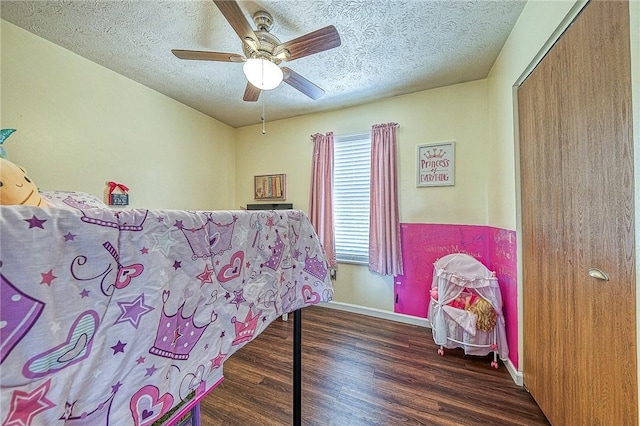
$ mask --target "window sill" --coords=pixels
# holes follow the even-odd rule
[[[338,264],[348,264],[362,266],[367,266],[368,268],[368,261],[347,260],[336,259],[338,260],[336,260]]]

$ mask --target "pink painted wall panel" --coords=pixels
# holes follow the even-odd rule
[[[426,318],[429,304],[429,291],[432,283],[433,263],[439,258],[447,254],[459,252],[469,254],[486,264],[487,244],[486,232],[479,227],[463,225],[422,224],[410,223],[402,223],[401,230],[403,264],[404,274],[395,278],[396,299],[395,312]]]
[[[489,262],[485,264],[488,268],[496,273],[501,291],[503,302],[503,313],[505,318],[507,341],[509,348],[509,358],[516,369],[518,368],[519,353],[518,352],[518,316],[517,301],[518,297],[517,290],[517,254],[516,235],[515,231],[498,228],[487,227],[491,237],[490,241]]]
[[[404,274],[395,278],[395,312],[426,318],[429,304],[429,292],[432,282],[433,264],[438,258],[451,253],[466,253],[476,258],[496,274],[501,290],[503,301],[510,361],[518,368],[518,338],[516,236],[514,231],[486,226],[403,223],[401,229]]]

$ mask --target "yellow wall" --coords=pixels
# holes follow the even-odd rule
[[[234,129],[18,28],[0,20],[1,63],[0,74],[0,127],[19,129],[4,145],[12,160],[27,167],[31,176],[42,189],[78,190],[101,195],[109,179],[130,185],[132,207],[199,209],[230,209],[253,202],[253,175],[286,172],[288,180],[288,200],[296,207],[307,211],[311,151],[310,135],[317,132],[354,133],[369,130],[372,124],[395,121],[401,124],[398,132],[400,171],[400,213],[402,222],[456,223],[486,225],[517,229],[518,188],[513,99],[513,85],[576,2],[572,0],[556,1],[529,0],[487,79],[388,99],[352,108],[267,123],[267,134],[262,136],[259,125]],[[393,311],[393,279],[372,274],[363,266],[340,265],[335,289],[336,301]],[[415,188],[416,144],[456,140],[456,187]],[[636,172],[640,167],[640,1],[630,1]],[[636,173],[636,200],[640,199],[640,173]],[[636,203],[636,229],[640,229],[640,203]],[[636,250],[640,251],[640,232],[636,232]],[[636,269],[640,272],[640,252],[636,252]]]
[[[34,181],[42,190],[70,190],[86,192],[102,197],[108,180],[123,183],[130,187],[130,207],[181,209],[229,209],[235,205],[235,133],[234,129],[169,98],[49,42],[5,21],[0,21],[1,41],[1,104],[0,124],[2,128],[14,128],[18,130],[3,144],[10,159],[26,168]]]
[[[374,123],[399,122],[398,139],[400,212],[401,222],[469,224],[487,225],[487,177],[492,165],[492,153],[487,149],[489,129],[487,106],[486,80],[481,80],[392,98],[382,101],[336,111],[312,114],[266,124],[267,133],[262,135],[260,125],[239,128],[237,134],[236,181],[236,200],[241,205],[253,202],[253,175],[287,173],[287,202],[292,202],[296,208],[307,210],[309,201],[310,169],[312,150],[311,135],[317,132],[324,133],[332,131],[337,135],[369,131]],[[366,266],[340,264],[335,285],[335,301],[392,311],[394,295],[392,277],[383,277],[370,273]],[[456,158],[455,187],[416,188],[417,144],[455,140]]]

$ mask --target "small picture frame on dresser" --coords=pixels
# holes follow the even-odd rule
[[[272,174],[270,175],[262,175],[254,176],[254,200],[279,200],[281,201],[286,200],[286,174]]]

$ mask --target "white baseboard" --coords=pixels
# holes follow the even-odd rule
[[[366,307],[340,302],[331,301],[320,305],[328,308],[366,315],[374,317],[409,324],[431,328],[431,325],[428,319],[387,311],[379,309]]]
[[[509,359],[501,361],[505,364],[505,365],[513,380],[515,384],[519,386],[523,386],[523,376],[522,372],[517,370],[512,363],[510,359]]]
[[[430,328],[432,327],[429,320],[425,318],[421,318],[408,315],[391,312],[379,309],[366,307],[340,302],[331,301],[320,305],[324,307],[350,312],[398,322]],[[515,384],[519,386],[523,386],[523,374],[515,368],[510,359],[502,360],[510,375]]]

